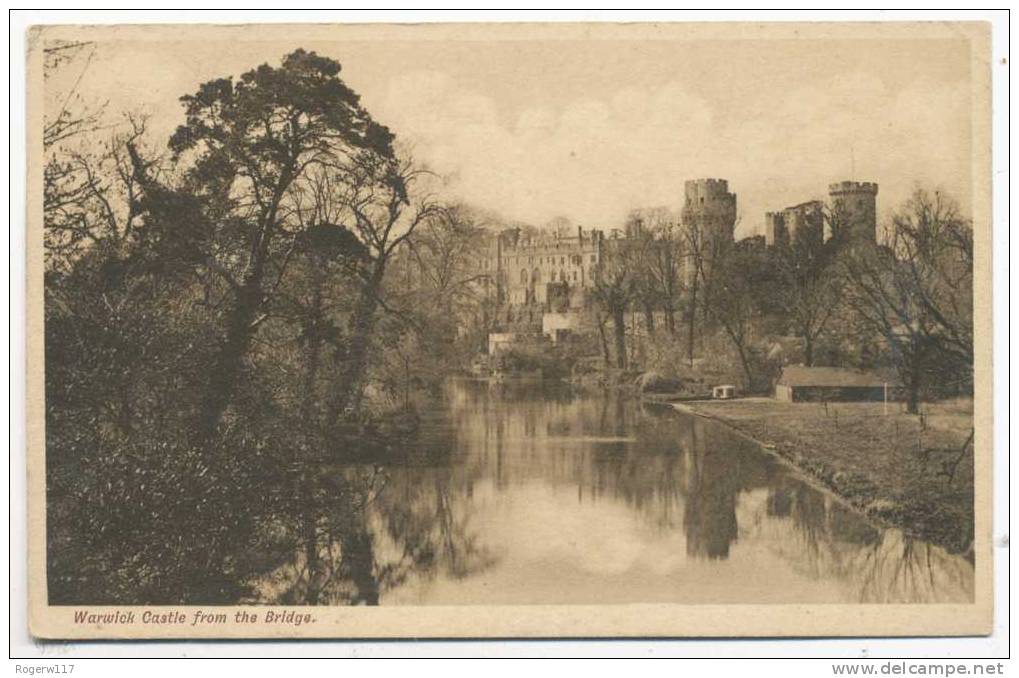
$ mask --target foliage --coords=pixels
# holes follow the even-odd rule
[[[323,596],[329,548],[343,544],[335,573],[359,592],[350,601],[378,602],[364,536],[365,507],[377,479],[359,476],[326,481],[315,468],[325,458],[345,460],[355,451],[381,455],[414,417],[391,418],[388,430],[370,423],[385,420],[386,412],[355,413],[356,431],[335,426],[342,403],[358,403],[365,387],[386,384],[385,373],[396,357],[412,356],[419,374],[431,355],[433,371],[444,360],[458,313],[469,312],[470,281],[406,290],[392,282],[386,268],[401,247],[409,247],[416,227],[440,214],[440,207],[419,184],[428,175],[395,152],[392,133],[373,120],[339,76],[339,63],[298,49],[277,67],[263,65],[239,77],[212,80],[182,99],[186,118],[171,139],[169,159],[152,153],[143,119],[130,119],[130,131],[87,153],[53,142],[46,180],[46,401],[49,591],[53,603],[230,603],[257,595],[258,578],[302,552],[308,578],[286,595],[311,604]],[[95,133],[89,120],[78,124],[61,112],[56,125],[69,135]],[[470,216],[449,221],[453,243],[475,229]],[[421,249],[435,248],[443,225],[430,222]],[[429,257],[422,268],[439,277],[441,257]],[[376,407],[400,407],[395,397],[370,400]],[[423,382],[405,380],[393,393]]]

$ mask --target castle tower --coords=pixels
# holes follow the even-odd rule
[[[682,212],[682,222],[687,228],[698,227],[700,232],[707,238],[716,239],[730,242],[734,241],[734,229],[736,217],[736,194],[728,192],[728,182],[723,179],[698,179],[685,181],[685,200]]]
[[[861,239],[874,243],[877,239],[876,208],[876,196],[878,192],[878,184],[871,182],[842,181],[829,185],[829,192],[831,208],[839,227],[848,229],[848,235],[853,239]]]
[[[708,259],[703,264],[712,266],[712,261],[722,248],[734,243],[734,230],[736,218],[736,194],[728,192],[728,182],[723,179],[698,179],[685,181],[685,199],[681,214],[681,221],[687,232],[696,234],[700,242],[701,254]],[[696,273],[689,261],[684,266],[683,276],[688,284]]]
[[[784,247],[789,245],[789,234],[785,222],[785,212],[767,212],[765,215],[765,241],[767,247]]]

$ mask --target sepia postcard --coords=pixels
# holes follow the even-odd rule
[[[674,637],[979,635],[992,631],[990,25],[981,23],[718,23],[593,23],[34,26],[28,36],[28,555],[30,632],[40,639]]]

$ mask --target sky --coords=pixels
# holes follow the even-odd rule
[[[684,180],[705,177],[726,178],[738,198],[738,236],[763,232],[764,213],[807,200],[825,198],[828,183],[848,179],[879,183],[878,214],[885,218],[918,186],[947,191],[969,210],[972,171],[970,45],[962,38],[917,39],[710,39],[582,40],[474,39],[476,32],[455,40],[324,40],[320,29],[311,40],[257,40],[101,41],[79,87],[84,98],[108,102],[108,115],[131,111],[149,113],[153,145],[161,145],[184,116],[178,98],[208,79],[241,73],[261,63],[278,64],[284,54],[300,46],[340,61],[343,76],[375,118],[388,126],[417,159],[448,178],[448,195],[494,211],[506,218],[541,225],[559,215],[590,228],[618,228],[631,208],[682,205]],[[47,104],[77,73],[67,72],[48,82]]]

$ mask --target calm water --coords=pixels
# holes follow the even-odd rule
[[[566,387],[538,384],[459,381],[426,413],[420,440],[380,464],[337,467],[327,472],[335,496],[344,496],[343,509],[321,501],[323,514],[310,518],[316,549],[304,549],[257,584],[262,601],[334,604],[512,604],[666,602],[695,603],[959,602],[973,600],[972,564],[931,545],[876,527],[769,454],[711,421],[609,395],[576,394]]]

